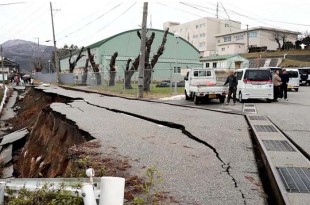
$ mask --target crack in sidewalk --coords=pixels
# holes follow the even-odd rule
[[[195,141],[204,145],[213,151],[217,159],[221,162],[221,166],[224,171],[231,179],[234,183],[234,187],[239,191],[243,200],[244,204],[245,205],[247,204],[245,196],[241,189],[237,189],[239,188],[237,181],[233,176],[230,171],[232,168],[230,165],[230,161],[229,163],[225,163],[223,159],[221,158],[219,153],[218,153],[217,149],[207,142],[193,135],[190,131],[186,130],[185,126],[181,124],[173,123],[175,122],[162,121],[144,116],[138,114],[132,113],[125,111],[120,110],[101,106],[85,101],[87,104],[107,110],[115,113],[119,113],[124,114],[144,120],[157,124],[158,124],[171,128],[181,130],[182,133],[191,139]]]

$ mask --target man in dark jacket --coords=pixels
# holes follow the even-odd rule
[[[286,69],[282,69],[282,74],[281,72],[280,76],[282,83],[280,89],[281,89],[280,92],[280,97],[281,99],[283,95],[285,101],[286,99],[287,101],[287,89],[289,80],[289,76],[286,71]]]
[[[224,83],[224,87],[227,84],[229,84],[229,91],[227,101],[226,105],[227,104],[229,104],[231,97],[232,93],[233,95],[233,102],[235,105],[236,99],[236,93],[238,82],[237,78],[236,77],[232,71],[229,76],[227,78],[226,82]]]

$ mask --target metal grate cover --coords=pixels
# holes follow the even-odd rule
[[[252,120],[267,120],[265,116],[249,116],[249,119]]]
[[[244,104],[244,107],[254,107],[256,105],[252,104]]]
[[[254,126],[258,133],[259,132],[277,132],[276,128],[274,126],[270,125],[254,125]]]
[[[292,152],[296,150],[287,142],[288,141],[283,140],[262,140],[265,146],[268,151],[285,151]]]
[[[244,112],[256,112],[256,110],[254,109],[244,109]]]
[[[277,167],[277,170],[279,174],[283,184],[286,190],[291,193],[310,193],[310,172],[309,168],[303,167]]]

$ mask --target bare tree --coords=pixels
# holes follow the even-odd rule
[[[115,67],[116,59],[118,55],[118,52],[116,52],[111,56],[110,65],[109,63],[110,69],[110,73],[109,86],[115,86],[116,69]]]
[[[157,51],[157,52],[153,57],[150,63],[148,63],[146,69],[145,68],[144,79],[144,90],[146,91],[150,91],[151,77],[153,70],[155,66],[159,59],[159,58],[163,53],[165,48],[165,44],[167,40],[167,36],[169,29],[166,29],[162,39],[162,42]]]
[[[274,33],[273,31],[273,35],[272,40],[275,40],[278,45],[278,50],[283,50],[286,48],[284,48],[287,42],[288,42],[289,34],[284,32],[279,31],[275,31]]]
[[[95,74],[97,82],[97,85],[101,85],[101,76],[99,72],[99,64],[96,64],[94,60],[94,56],[92,53],[91,55],[90,48],[87,48],[88,53],[88,57],[89,61],[91,64],[93,71]]]
[[[84,72],[82,76],[82,83],[83,85],[87,85],[88,68],[89,60],[87,57],[86,62],[84,68]]]
[[[82,47],[78,55],[73,62],[71,62],[72,56],[72,50],[70,50],[69,65],[69,69],[70,73],[73,73],[73,71],[78,61],[84,56],[86,55],[82,55],[82,54],[84,47]]]

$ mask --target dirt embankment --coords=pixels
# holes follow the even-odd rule
[[[13,131],[26,127],[29,131],[25,144],[22,149],[15,152],[13,163],[14,163],[14,176],[18,178],[53,177],[86,177],[85,171],[88,166],[94,168],[96,177],[107,176],[116,176],[126,178],[125,195],[125,200],[126,204],[132,202],[136,196],[143,196],[146,189],[144,180],[136,175],[132,175],[129,170],[131,166],[132,160],[124,156],[118,155],[117,160],[114,156],[107,154],[103,155],[100,151],[100,143],[85,132],[77,127],[74,122],[69,120],[64,116],[51,110],[50,104],[54,102],[60,102],[64,103],[72,101],[70,99],[51,94],[46,94],[42,91],[32,88],[28,88],[25,97],[17,101],[15,107],[19,107],[16,117],[9,120],[9,122],[13,127]],[[174,204],[176,201],[166,193],[157,192],[154,196],[154,200],[163,202],[165,204]]]
[[[18,156],[15,156],[15,164],[14,168],[16,177],[53,177],[62,176],[66,169],[69,160],[68,151],[70,147],[86,142],[89,137],[81,131],[72,122],[68,122],[64,117],[52,111],[48,106],[53,102],[64,102],[69,100],[58,96],[46,95],[43,92],[32,89],[30,89],[23,99],[16,103],[20,108],[16,117],[10,120],[10,122],[16,130],[25,127],[27,127],[30,132],[25,145]]]

